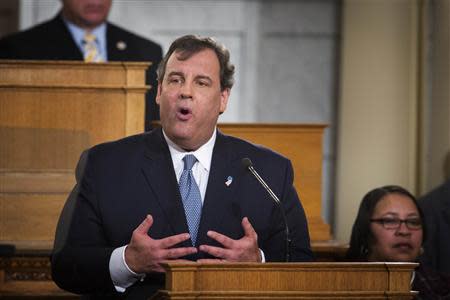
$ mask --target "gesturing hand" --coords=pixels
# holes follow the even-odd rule
[[[125,260],[130,269],[137,273],[162,272],[164,271],[160,264],[163,262],[172,261],[185,261],[178,258],[191,254],[196,253],[197,249],[193,247],[170,248],[173,246],[190,238],[189,234],[185,233],[167,237],[159,240],[153,239],[148,235],[148,231],[153,223],[153,219],[151,215],[147,215],[143,222],[134,230],[129,244],[125,251]]]
[[[244,230],[244,235],[241,239],[235,240],[214,231],[208,231],[207,235],[224,246],[224,248],[206,245],[200,245],[199,250],[205,252],[217,258],[218,259],[201,259],[197,262],[215,262],[220,261],[243,262],[261,262],[261,254],[258,247],[257,238],[258,240],[257,234],[246,216],[244,217],[241,223]]]

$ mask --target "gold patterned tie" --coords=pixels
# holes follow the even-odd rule
[[[103,62],[104,60],[98,50],[97,45],[97,40],[95,35],[87,31],[86,32],[83,38],[84,56],[84,61],[87,62]]]

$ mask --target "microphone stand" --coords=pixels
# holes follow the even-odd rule
[[[277,205],[279,208],[281,212],[285,227],[285,242],[286,252],[285,261],[288,262],[290,261],[290,245],[291,243],[288,223],[285,211],[283,207],[281,202],[277,196],[257,172],[254,168],[250,159],[249,158],[245,158],[243,159],[242,160],[242,164],[249,170],[265,189]]]

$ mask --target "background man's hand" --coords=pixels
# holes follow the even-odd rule
[[[130,242],[125,251],[125,259],[126,263],[131,270],[139,274],[153,272],[164,272],[164,269],[159,265],[163,262],[174,261],[187,261],[178,258],[198,252],[195,247],[190,247],[170,248],[179,243],[188,240],[191,236],[187,233],[180,234],[164,238],[159,240],[153,239],[148,235],[148,231],[153,223],[153,219],[151,215],[147,215],[146,219],[134,230]]]
[[[244,230],[244,235],[241,239],[235,240],[214,231],[208,231],[207,235],[218,242],[223,245],[223,248],[206,245],[200,245],[199,250],[207,253],[217,258],[218,259],[201,259],[197,262],[217,262],[221,261],[240,262],[262,262],[261,254],[258,245],[258,239],[257,234],[246,216],[242,220],[242,226]]]

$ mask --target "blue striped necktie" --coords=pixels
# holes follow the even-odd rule
[[[192,170],[193,165],[197,162],[196,156],[189,154],[183,157],[184,164],[184,168],[179,181],[179,186],[185,212],[187,222],[193,246],[196,244],[197,235],[201,214],[202,204],[200,191],[198,186],[195,181]]]

